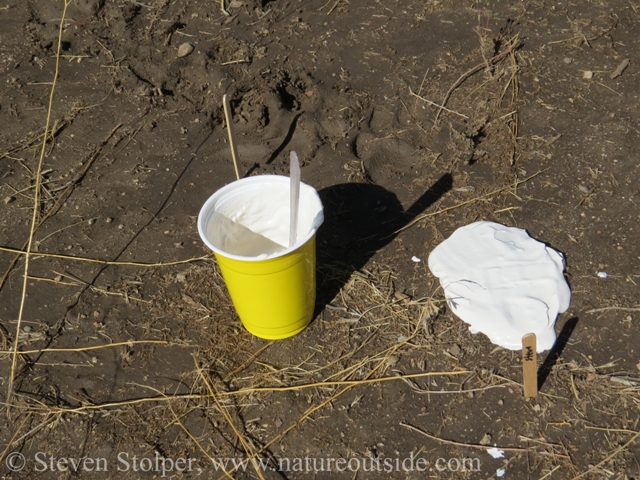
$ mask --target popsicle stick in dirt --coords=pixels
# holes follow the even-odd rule
[[[230,144],[235,171],[237,179],[238,180],[240,179],[238,167],[237,163],[238,161],[238,153],[233,130],[232,118],[230,102],[227,94],[223,94],[223,105],[224,109],[228,135],[229,140]]]
[[[522,352],[523,372],[524,394],[524,398],[536,398],[538,393],[537,376],[537,354],[536,335],[533,333],[528,333],[522,337]]]

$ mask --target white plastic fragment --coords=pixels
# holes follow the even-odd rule
[[[493,448],[487,449],[487,453],[493,457],[495,459],[504,458],[504,451],[499,449],[495,447],[491,447]]]
[[[416,263],[422,262],[420,258],[416,256],[412,256],[411,260]]]
[[[597,275],[599,278],[603,278],[604,279],[608,278],[608,274],[606,272],[600,271],[602,272],[598,272]]]

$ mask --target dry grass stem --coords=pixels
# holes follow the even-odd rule
[[[190,432],[182,422],[179,415],[175,411],[171,403],[171,398],[169,398],[162,392],[156,389],[151,387],[145,386],[145,388],[149,388],[167,399],[167,405],[173,416],[176,423],[182,428],[185,433],[194,443],[205,456],[213,464],[217,464],[219,468],[223,471],[228,478],[233,479],[229,472],[225,469],[223,465],[216,461],[206,450],[201,444],[195,436]]]
[[[239,432],[226,408],[223,408],[214,387],[206,376],[204,372],[199,366],[197,358],[193,357],[197,371],[207,388],[211,397],[215,402],[219,410],[241,443],[248,457],[249,462],[253,465],[258,476],[261,480],[265,480],[258,466],[254,460],[257,456],[249,443],[240,432]]]
[[[292,391],[310,388],[317,388],[331,386],[354,386],[379,383],[383,382],[437,376],[446,376],[467,374],[471,372],[467,370],[459,370],[461,371],[439,372],[425,372],[385,377],[367,378],[361,380],[343,381],[325,381],[298,385],[294,385],[279,387],[247,387],[236,391],[222,392],[221,395],[237,395],[251,393]],[[446,393],[466,393],[468,390],[462,391],[454,391]],[[430,393],[444,393],[435,391]]]
[[[517,180],[514,185],[508,185],[485,194],[449,207],[444,208],[434,212],[420,215],[403,227],[397,230],[394,234],[399,233],[411,227],[423,219],[438,215],[445,212],[482,200],[525,183],[537,176],[549,170],[552,167],[549,167],[521,180]]]
[[[640,436],[640,432],[637,432],[632,438],[623,445],[613,451],[597,464],[591,467],[587,470],[580,474],[572,478],[571,480],[576,480],[583,477],[588,474],[597,470],[601,466],[607,462],[626,449],[630,445]]]
[[[37,252],[29,252],[30,257],[41,257],[56,258],[65,260],[86,262],[107,265],[133,266],[142,267],[162,267],[186,264],[209,259],[214,255],[210,254],[203,256],[169,262],[152,263],[121,261],[110,261],[91,258],[66,255]],[[27,252],[19,249],[15,249],[7,247],[0,247],[0,251],[4,251],[21,255],[27,255]]]
[[[229,472],[218,462],[212,457],[208,453],[201,444],[196,437],[194,437],[191,433],[181,421],[179,417],[174,410],[170,402],[166,403],[174,417],[175,422],[182,428],[185,433],[194,443],[198,448],[207,458],[211,463],[218,463],[218,467],[223,471],[228,478],[233,479]]]
[[[25,255],[25,265],[24,269],[22,290],[16,330],[8,388],[7,400],[9,404],[13,395],[13,386],[18,353],[19,341],[19,334],[23,316],[27,292],[30,254],[37,222],[40,200],[39,198],[42,168],[44,161],[47,139],[51,118],[51,114],[53,107],[53,101],[57,79],[59,74],[59,65],[62,46],[63,23],[66,15],[67,7],[71,4],[71,0],[64,0],[64,5],[58,35],[54,77],[50,92],[43,139],[36,174],[32,217],[30,230]]]
[[[467,119],[469,118],[468,116],[455,111],[449,109],[443,106],[429,100],[413,92],[409,86],[409,94],[431,105],[439,108],[440,109]]]
[[[539,480],[543,480],[550,477],[552,474],[560,468],[561,468],[561,465],[558,465],[541,477],[540,478]]]
[[[514,51],[520,46],[521,43],[516,36],[508,43],[508,47],[503,51],[484,62],[477,65],[461,75],[455,83],[450,88],[445,95],[436,115],[433,123],[433,127],[437,126],[438,121],[441,113],[444,109],[453,92],[469,77],[487,67],[487,64],[492,65],[496,64],[498,62]]]
[[[427,437],[440,443],[463,447],[487,450],[493,448],[505,451],[509,451],[521,453],[529,452],[566,459],[569,458],[567,455],[559,454],[552,452],[539,452],[532,448],[507,447],[487,445],[473,444],[460,442],[444,439],[428,433],[421,429],[409,424],[401,422],[400,425],[417,432]]]
[[[85,347],[71,348],[47,348],[22,351],[18,351],[19,354],[24,354],[54,353],[67,352],[82,352],[107,348],[122,346],[131,346],[137,344],[154,344],[169,345],[173,346],[179,344],[172,344],[168,341],[156,340],[129,340],[131,341],[120,342],[108,344]],[[15,351],[0,351],[0,355],[11,354]]]
[[[626,311],[640,311],[640,307],[628,307],[612,306],[610,307],[606,307],[588,310],[584,313],[599,313],[607,311],[615,310]]]
[[[0,278],[0,289],[2,289],[10,273],[13,269],[21,255],[30,256],[35,255],[31,250],[31,245],[36,231],[47,219],[57,212],[64,203],[76,185],[84,176],[104,145],[112,138],[115,133],[123,124],[118,124],[98,146],[84,164],[80,172],[64,188],[61,194],[59,194],[55,202],[41,218],[36,222],[39,203],[39,194],[41,182],[41,174],[42,164],[38,163],[37,179],[34,198],[34,211],[29,238],[23,245],[21,249],[9,249],[0,246],[0,250],[6,251],[13,250],[17,254],[10,263],[2,278]],[[46,146],[47,137],[45,134],[41,154],[41,163],[44,160],[44,150]],[[52,102],[55,85],[55,81],[51,91],[50,103]],[[50,108],[47,117],[47,126],[45,130],[48,131],[48,125],[50,121]],[[59,58],[56,59],[56,76],[57,73]],[[70,1],[65,0],[65,5]],[[27,265],[25,265],[25,271],[27,271]]]
[[[16,442],[16,438],[19,434],[24,426],[30,418],[32,414],[28,413],[24,419],[18,427],[11,438],[7,443],[5,448],[0,455],[0,461],[4,460],[5,456],[9,450]]]

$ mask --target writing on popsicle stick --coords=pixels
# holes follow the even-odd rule
[[[536,335],[532,333],[528,333],[522,337],[522,352],[523,372],[524,394],[525,398],[533,398],[537,397],[538,390],[537,381],[537,354]]]

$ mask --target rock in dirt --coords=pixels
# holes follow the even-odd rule
[[[184,43],[179,46],[177,55],[179,59],[180,58],[185,57],[189,55],[193,52],[195,48],[192,44],[188,43]]]

